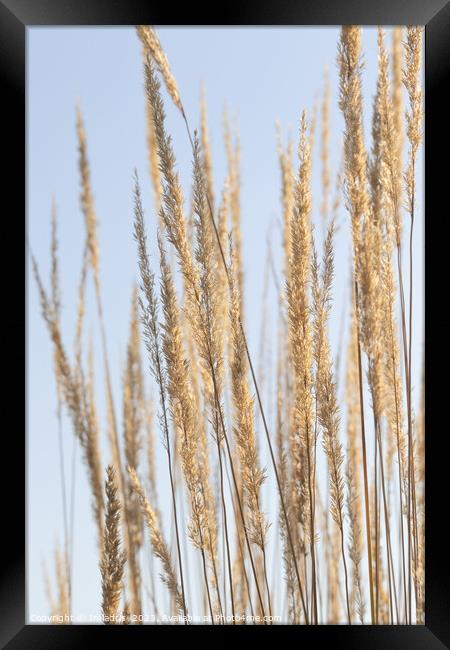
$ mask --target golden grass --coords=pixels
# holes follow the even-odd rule
[[[336,196],[332,198],[330,72],[326,75],[322,99],[308,119],[305,109],[300,116],[297,162],[292,137],[284,147],[279,128],[277,146],[281,176],[282,282],[268,247],[263,318],[268,317],[267,288],[271,278],[278,295],[276,364],[266,363],[266,322],[262,325],[261,358],[257,379],[245,329],[245,270],[241,221],[240,140],[225,117],[224,138],[227,168],[223,186],[216,189],[204,91],[200,103],[200,134],[191,131],[178,86],[154,28],[137,26],[143,53],[149,167],[158,224],[157,256],[150,258],[140,184],[136,173],[134,191],[134,227],[139,285],[132,290],[128,341],[122,371],[122,415],[120,425],[115,410],[101,293],[99,242],[87,149],[87,133],[78,107],[76,122],[79,149],[80,199],[86,234],[79,282],[73,361],[68,352],[61,332],[58,245],[55,207],[52,211],[50,291],[45,290],[34,256],[32,261],[43,317],[52,342],[59,414],[66,408],[87,469],[100,560],[101,606],[105,622],[138,623],[168,607],[180,623],[190,624],[192,615],[214,624],[241,623],[246,616],[259,623],[424,623],[424,401],[416,418],[413,404],[413,229],[416,207],[416,169],[422,129],[421,30],[395,28],[389,53],[382,28],[378,30],[378,75],[372,108],[371,145],[363,129],[362,58],[360,27],[343,26],[337,48],[340,108],[344,121],[343,170],[336,171]],[[351,298],[348,311],[345,373],[333,359],[331,341],[336,217],[343,202],[351,230]],[[72,611],[71,537],[63,459],[61,468],[65,550],[55,553],[56,595],[45,575],[51,613],[63,617]],[[192,207],[187,215],[174,148],[168,132],[159,76],[182,117],[192,149]],[[94,349],[90,345],[86,369],[83,333],[86,305],[86,283],[92,270],[106,389],[107,423],[100,423],[94,386]],[[318,203],[323,235],[323,251],[319,254],[313,219],[312,169],[316,123],[320,115],[321,194]],[[112,462],[107,466],[104,498],[100,441],[106,429]],[[156,446],[162,440],[168,468],[157,467]],[[405,290],[403,261],[406,248],[408,256],[408,295]],[[146,382],[150,373],[157,396],[154,403]],[[170,484],[169,497],[163,500],[165,470]],[[165,590],[155,585],[157,567]],[[168,522],[172,524],[169,538],[162,532]],[[345,374],[345,389],[339,386],[340,374]],[[264,400],[275,403],[273,416]]]

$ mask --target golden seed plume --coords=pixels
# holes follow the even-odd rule
[[[321,143],[322,181],[322,192],[321,213],[323,226],[326,227],[329,214],[330,175],[329,149],[330,133],[330,83],[328,74],[326,71],[324,82],[324,90],[321,111],[322,128],[321,133]]]
[[[422,106],[423,94],[420,84],[420,79],[422,48],[422,27],[408,27],[404,49],[403,82],[408,94],[409,108],[406,113],[406,132],[409,143],[408,161],[405,176],[405,184],[407,203],[407,209],[410,215],[414,215],[415,175],[415,166],[418,148],[422,137],[422,120],[423,110]]]
[[[362,244],[362,236],[361,232],[364,219],[368,214],[369,200],[367,186],[367,158],[364,141],[361,78],[362,63],[361,56],[361,29],[356,26],[342,26],[338,49],[338,61],[340,73],[340,86],[339,105],[344,116],[345,124],[344,145],[345,187],[347,206],[351,216],[353,247],[356,277],[358,277],[359,266]]]
[[[184,353],[177,300],[172,277],[160,235],[158,239],[160,255],[161,281],[161,297],[164,315],[163,336],[163,351],[166,362],[168,377],[167,387],[171,403],[172,416],[177,432],[182,467],[190,497],[192,516],[192,521],[189,526],[189,534],[196,547],[208,551],[209,547],[210,522],[209,515],[209,504],[204,501],[210,489],[205,485],[199,461],[199,425],[194,409],[193,395],[189,377],[189,370]]]
[[[255,437],[254,424],[254,407],[248,383],[244,343],[240,326],[240,316],[239,312],[240,298],[233,270],[233,265],[231,264],[230,310],[231,338],[233,352],[231,362],[232,389],[234,406],[234,433],[239,454],[243,489],[245,501],[249,512],[248,522],[250,539],[263,551],[266,545],[266,537],[269,526],[261,509],[260,502],[260,489],[266,477],[264,470],[259,467],[258,454]],[[229,256],[233,259],[232,250]]]
[[[165,130],[165,112],[160,93],[160,85],[155,73],[152,62],[149,58],[145,65],[146,90],[147,100],[152,107],[162,182],[162,201],[160,213],[166,230],[166,235],[169,241],[175,248],[184,280],[184,286],[188,312],[195,301],[194,288],[197,283],[197,275],[193,260],[188,236],[183,204],[183,195],[179,178],[176,168],[176,163],[171,141]]]
[[[184,114],[182,105],[176,81],[171,72],[167,58],[163,50],[158,37],[153,27],[149,26],[136,26],[137,33],[149,56],[151,56],[163,78],[168,92],[177,108]]]
[[[115,624],[123,586],[124,567],[126,560],[125,553],[121,550],[120,529],[120,518],[121,506],[117,495],[118,489],[115,471],[110,464],[107,468],[105,484],[106,504],[105,521],[101,561],[100,565],[102,580],[102,610],[105,624]]]
[[[94,368],[93,349],[92,342],[90,342],[88,360],[88,372],[86,380],[83,386],[83,397],[85,405],[86,419],[85,454],[89,473],[91,488],[93,496],[93,508],[95,520],[98,528],[99,542],[101,541],[103,530],[103,513],[104,507],[102,485],[102,481],[101,462],[99,444],[99,431],[95,397],[94,392]]]
[[[150,539],[155,556],[162,561],[163,573],[161,577],[162,582],[166,585],[170,593],[175,599],[177,607],[180,612],[184,610],[184,604],[169,550],[162,534],[159,528],[157,518],[145,494],[136,472],[133,468],[127,468],[131,481],[132,488],[138,496],[142,512],[149,529]]]
[[[87,241],[87,245],[89,253],[89,261],[94,273],[94,278],[97,285],[99,284],[99,250],[97,238],[97,220],[95,212],[94,203],[91,187],[90,173],[90,169],[87,152],[87,138],[84,124],[80,108],[77,107],[76,128],[77,126],[79,158],[79,167],[81,187],[81,192],[80,196],[81,206],[85,221]]]
[[[202,153],[202,161],[206,182],[209,201],[214,213],[214,188],[212,162],[212,155],[208,131],[206,99],[204,87],[202,84],[200,100],[200,134]]]
[[[290,352],[293,371],[295,400],[294,413],[294,429],[291,433],[291,449],[294,474],[294,484],[297,516],[306,523],[305,533],[309,538],[311,521],[309,515],[310,503],[308,467],[312,468],[312,459],[313,447],[312,443],[313,429],[312,406],[312,344],[309,314],[308,284],[310,276],[311,245],[310,214],[311,206],[310,183],[311,166],[310,155],[310,144],[307,137],[306,114],[303,110],[301,121],[299,152],[300,163],[298,177],[295,190],[295,202],[291,222],[291,257],[289,261],[290,267],[287,284],[287,290]]]
[[[244,293],[244,270],[242,250],[240,191],[241,182],[240,175],[240,140],[238,134],[232,132],[226,111],[224,117],[224,140],[228,166],[229,200],[231,223],[231,228],[233,240],[234,262],[236,276],[241,299],[241,318],[244,319],[244,306],[242,300]]]

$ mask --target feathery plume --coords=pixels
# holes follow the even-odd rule
[[[407,168],[405,174],[405,186],[407,201],[407,209],[412,218],[414,214],[415,180],[415,165],[418,148],[420,144],[422,136],[422,113],[423,115],[422,102],[423,94],[420,85],[419,77],[421,66],[422,42],[422,27],[408,27],[406,42],[404,48],[404,57],[403,82],[408,94],[409,104],[409,109],[406,113],[406,132],[409,143],[409,147]]]
[[[127,465],[138,467],[140,453],[142,445],[142,436],[141,432],[143,416],[142,408],[143,404],[144,392],[140,348],[140,338],[138,312],[138,299],[136,286],[132,294],[129,341],[127,347],[127,356],[125,368],[123,375],[123,424],[125,457]],[[141,613],[140,592],[140,580],[137,554],[142,540],[142,523],[141,512],[128,480],[127,485],[127,497],[125,502],[129,544],[128,561],[131,591],[131,602],[128,604],[133,614],[137,616]]]
[[[141,290],[143,297],[139,297],[139,302],[144,333],[144,341],[149,354],[151,371],[158,385],[160,398],[161,418],[164,435],[164,443],[168,459],[169,471],[175,526],[178,560],[182,594],[182,600],[184,604],[184,613],[187,615],[181,554],[176,498],[172,462],[171,446],[167,413],[166,395],[167,389],[167,378],[163,362],[163,356],[161,347],[160,326],[158,318],[158,302],[156,294],[154,274],[150,267],[147,249],[147,240],[145,231],[143,207],[137,173],[135,171],[134,204],[134,236],[138,246],[138,257],[141,280]]]
[[[122,582],[126,557],[121,549],[120,532],[120,516],[121,506],[117,494],[118,490],[115,471],[110,464],[107,468],[105,485],[106,501],[105,523],[102,550],[102,556],[100,565],[102,580],[102,611],[105,624],[115,624],[123,586]]]
[[[364,219],[368,215],[369,201],[367,189],[367,158],[364,141],[361,79],[362,62],[361,57],[361,29],[356,26],[342,26],[338,49],[338,61],[340,72],[340,88],[339,105],[344,116],[345,124],[344,151],[345,179],[345,190],[347,207],[351,217],[353,245],[353,253],[356,277],[359,275],[359,262],[362,251],[362,227]]]
[[[166,88],[174,103],[184,116],[184,112],[176,81],[171,72],[167,58],[163,50],[158,37],[153,27],[149,26],[136,26],[136,30],[139,37],[148,54],[152,57],[165,82]]]
[[[161,238],[158,233],[158,243],[160,255],[161,281],[161,297],[164,315],[163,334],[163,352],[166,363],[168,377],[167,388],[170,400],[172,417],[178,435],[178,444],[182,467],[190,499],[192,519],[188,527],[190,537],[195,547],[201,551],[203,563],[204,577],[210,604],[209,586],[204,552],[209,556],[213,569],[216,565],[215,554],[216,532],[210,498],[210,490],[204,464],[200,463],[200,424],[195,413],[195,404],[189,378],[189,369],[184,354],[182,336],[175,288]]]
[[[89,347],[88,362],[88,372],[86,380],[82,387],[85,413],[86,413],[86,432],[84,445],[86,459],[93,498],[93,506],[94,517],[97,524],[98,531],[99,547],[101,544],[103,529],[103,514],[104,506],[102,486],[101,462],[99,444],[99,432],[94,390],[94,366],[92,340]]]
[[[76,123],[78,139],[79,163],[79,168],[81,183],[81,192],[80,196],[81,206],[85,221],[87,241],[87,245],[89,253],[89,262],[93,270],[95,283],[99,286],[99,250],[97,238],[97,221],[91,187],[90,174],[90,168],[87,153],[87,140],[85,128],[80,108],[77,107]]]
[[[230,274],[231,282],[230,311],[231,335],[233,354],[231,361],[232,386],[234,406],[234,432],[240,459],[243,489],[249,513],[249,526],[250,538],[263,552],[265,547],[268,525],[260,508],[260,489],[266,477],[265,471],[259,467],[258,454],[256,444],[254,428],[254,405],[250,393],[247,377],[244,344],[239,323],[239,308],[240,300],[232,265]]]
[[[175,600],[177,607],[180,612],[186,612],[184,601],[177,579],[168,547],[160,530],[159,530],[157,518],[145,494],[136,472],[133,468],[127,467],[131,482],[132,488],[138,496],[142,512],[149,529],[150,539],[155,556],[162,561],[163,572],[161,579]]]
[[[233,240],[234,262],[236,278],[241,299],[241,317],[243,320],[244,314],[244,306],[242,300],[244,293],[244,272],[242,250],[240,191],[241,182],[240,175],[240,141],[237,133],[233,134],[230,127],[227,114],[225,111],[224,120],[224,139],[227,158],[228,170],[227,177],[229,181],[229,189],[231,228]]]
[[[322,128],[321,135],[322,187],[322,192],[321,213],[323,225],[325,228],[329,213],[330,176],[329,148],[330,134],[330,85],[328,73],[326,71],[324,83],[324,91],[321,109]]]
[[[311,165],[310,160],[310,148],[307,136],[306,112],[302,112],[299,151],[300,162],[299,173],[295,191],[295,202],[291,222],[291,242],[292,247],[287,285],[290,354],[294,377],[295,404],[294,409],[294,430],[291,434],[292,458],[293,462],[295,499],[298,520],[305,522],[305,533],[309,540],[311,533],[310,488],[309,481],[311,476],[313,461],[312,374],[312,343],[309,316],[308,285],[310,274],[311,243],[310,218],[311,203],[310,186]]]
[[[334,259],[333,246],[334,224],[333,221],[329,228],[324,247],[324,254],[321,283],[321,292],[320,308],[316,310],[319,316],[319,323],[318,328],[321,332],[320,375],[317,379],[318,418],[322,427],[323,437],[323,446],[328,460],[330,500],[330,512],[333,520],[339,528],[341,543],[341,551],[344,569],[346,598],[348,620],[351,624],[351,617],[348,587],[348,579],[344,545],[344,508],[345,504],[344,481],[342,473],[342,467],[344,460],[342,445],[339,439],[339,433],[340,417],[329,342],[327,332],[327,322],[329,313],[331,296],[331,288],[334,272]]]
[[[200,135],[202,155],[202,161],[209,200],[209,201],[214,213],[214,190],[212,164],[212,156],[209,138],[207,120],[207,113],[206,100],[204,87],[202,84],[200,100]]]
[[[359,286],[361,273],[361,268],[364,258],[364,247],[362,235],[363,226],[368,217],[370,202],[367,185],[368,181],[367,158],[364,141],[361,75],[362,65],[361,42],[361,29],[356,26],[342,26],[338,48],[338,61],[340,77],[339,98],[339,106],[343,114],[345,123],[344,142],[344,190],[346,201],[346,206],[351,218],[352,236],[353,267],[357,320],[357,331],[360,407],[365,507],[367,553],[372,624],[375,624],[374,594],[372,568],[372,558],[370,520],[370,509],[366,451],[363,401],[363,383],[361,359]]]

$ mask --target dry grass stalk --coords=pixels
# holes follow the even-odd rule
[[[353,564],[351,603],[361,623],[364,621],[365,605],[361,573],[362,537],[362,518],[360,474],[359,469],[361,452],[359,423],[360,419],[358,395],[358,366],[356,336],[356,317],[353,295],[352,302],[352,311],[350,337],[348,347],[348,356],[346,391],[347,413],[347,463],[346,472],[347,494],[347,512],[350,528],[349,556]]]
[[[315,443],[312,404],[312,345],[308,289],[310,274],[311,247],[310,212],[311,208],[310,179],[311,170],[310,147],[307,137],[306,113],[302,112],[299,151],[300,164],[298,178],[295,190],[295,202],[291,222],[291,237],[292,247],[287,285],[288,318],[289,322],[289,342],[294,381],[295,404],[294,409],[294,429],[291,433],[290,440],[293,468],[293,493],[296,520],[302,523],[305,539],[304,543],[310,548],[312,562],[313,584],[315,586],[315,553],[313,469],[315,454]],[[312,593],[315,619],[317,612],[316,591],[313,585]]]
[[[144,392],[140,346],[137,290],[134,286],[132,294],[129,341],[127,347],[127,355],[125,369],[123,375],[123,417],[124,449],[126,462],[128,466],[138,467],[140,454],[142,446],[142,428]],[[137,555],[142,542],[142,519],[139,507],[128,479],[127,484],[127,497],[126,502],[129,542],[128,562],[130,583],[131,601],[129,605],[130,611],[138,617],[141,613],[140,576],[138,559]]]
[[[218,333],[218,344],[222,355],[225,359],[227,348],[229,353],[230,338],[228,312],[229,308],[229,291],[227,269],[223,264],[221,259],[221,252],[219,246],[215,246],[217,259],[216,263],[218,303],[217,307],[218,317],[222,325]],[[230,211],[230,194],[229,177],[227,176],[224,182],[221,199],[218,210],[217,223],[217,229],[222,250],[226,250],[228,235],[228,223]]]
[[[210,205],[211,205],[214,212],[214,190],[211,148],[209,138],[207,120],[207,110],[205,92],[204,88],[202,85],[200,100],[200,136],[202,155],[202,161]]]
[[[33,272],[38,288],[43,318],[47,326],[53,346],[55,362],[64,401],[70,416],[75,434],[82,447],[86,464],[88,468],[93,499],[93,511],[99,534],[99,544],[101,541],[103,502],[99,470],[100,464],[96,425],[93,420],[92,411],[89,407],[89,393],[79,373],[73,370],[63,344],[59,324],[55,317],[55,313],[43,285],[35,259],[32,257]]]
[[[234,269],[231,265],[231,285],[230,308],[231,338],[233,353],[231,361],[231,369],[232,389],[234,405],[234,433],[239,455],[244,501],[248,509],[248,527],[250,540],[259,547],[262,553],[264,579],[266,588],[268,607],[271,613],[270,589],[268,584],[266,560],[266,544],[269,525],[260,506],[260,489],[266,477],[265,471],[259,467],[258,454],[255,437],[254,424],[254,407],[249,388],[247,377],[247,369],[245,361],[245,348],[240,325],[240,318],[239,307],[241,302],[234,274]],[[231,250],[230,257],[233,261],[233,255]]]
[[[161,173],[159,167],[159,162],[157,145],[152,105],[148,102],[145,103],[146,117],[147,141],[147,146],[149,170],[153,190],[155,207],[156,212],[159,216],[159,212],[161,201],[162,192],[161,185]],[[147,55],[147,50],[143,44],[142,51],[144,66],[145,66]]]
[[[89,262],[93,270],[95,283],[98,288],[99,282],[99,249],[97,237],[97,220],[95,212],[93,196],[91,189],[90,170],[87,152],[87,140],[85,128],[80,108],[77,107],[76,125],[77,129],[79,158],[79,170],[81,182],[81,191],[80,198],[81,206],[84,217],[87,236],[87,245],[89,253]]]
[[[228,568],[230,595],[233,617],[235,617],[235,609],[228,527],[228,515],[224,492],[224,474],[222,454],[222,444],[226,437],[222,407],[222,391],[223,361],[220,332],[221,326],[219,319],[218,302],[216,290],[217,282],[216,263],[211,222],[206,215],[206,188],[200,158],[199,142],[195,133],[193,155],[193,202],[195,217],[195,227],[196,239],[195,258],[198,270],[198,288],[192,288],[196,298],[196,314],[191,326],[193,330],[196,322],[199,330],[194,335],[199,355],[211,382],[212,391],[208,391],[214,434],[216,440],[219,464],[221,501],[226,547],[226,560]]]
[[[67,557],[65,553],[60,550],[58,545],[55,550],[55,565],[58,600],[58,611],[59,615],[64,617],[64,622],[67,622],[70,615],[70,600],[69,588],[70,584],[69,577],[69,568],[67,562]]]
[[[69,568],[66,561],[66,554],[61,551],[57,542],[54,553],[56,594],[53,593],[50,579],[45,561],[43,564],[44,586],[47,600],[49,605],[51,620],[52,624],[68,624],[71,622],[70,617],[70,607],[69,603],[70,599],[69,588]]]
[[[193,261],[188,237],[183,204],[183,195],[176,167],[176,163],[171,141],[165,130],[165,112],[160,93],[160,85],[155,73],[151,60],[147,59],[145,66],[146,94],[147,100],[151,105],[158,149],[160,169],[162,176],[162,207],[161,214],[166,231],[167,238],[176,250],[180,267],[183,274],[185,294],[188,313],[191,311],[195,298],[194,288],[197,284],[197,274]]]
[[[369,587],[372,623],[375,623],[374,594],[374,585],[372,571],[372,559],[369,494],[366,449],[361,354],[359,303],[359,285],[361,270],[361,262],[363,258],[362,226],[369,209],[369,199],[367,185],[367,157],[364,144],[361,77],[361,29],[356,26],[344,26],[341,30],[341,34],[338,49],[338,59],[340,75],[340,92],[339,105],[345,119],[344,150],[345,190],[347,206],[351,218],[353,253],[353,273],[355,288],[355,296],[358,319],[357,336],[358,344],[358,364],[363,464],[367,554],[368,558]]]
[[[54,371],[56,382],[57,404],[58,432],[58,439],[60,466],[60,474],[64,529],[64,546],[65,564],[67,572],[68,592],[68,611],[71,612],[71,589],[72,581],[71,576],[70,547],[71,541],[69,535],[68,508],[67,499],[66,479],[62,415],[63,395],[56,355],[54,357]],[[50,249],[51,265],[50,281],[51,291],[51,303],[55,321],[58,327],[60,326],[60,320],[61,300],[59,274],[58,243],[57,209],[54,197],[52,201],[51,222],[51,245]]]
[[[80,109],[78,107],[76,121],[78,141],[80,182],[81,187],[80,200],[85,222],[86,234],[86,245],[88,250],[89,262],[93,271],[97,311],[100,328],[103,358],[107,404],[108,431],[114,466],[118,469],[117,479],[119,483],[119,490],[125,504],[127,499],[125,484],[125,478],[122,467],[119,438],[108,354],[101,293],[99,262],[99,249],[97,237],[97,223],[91,186],[90,169],[87,150],[87,137]],[[130,554],[128,534],[125,538],[127,554]],[[125,521],[128,515],[125,509],[124,515]],[[81,299],[79,305],[83,305]]]
[[[164,315],[163,352],[166,363],[168,379],[167,388],[170,400],[172,417],[177,434],[181,463],[190,499],[192,519],[188,527],[190,537],[195,547],[201,550],[205,583],[212,618],[212,611],[205,555],[209,556],[214,572],[216,565],[215,551],[216,545],[216,531],[213,510],[210,500],[210,488],[208,484],[208,476],[204,474],[205,464],[198,461],[201,453],[200,442],[200,428],[194,408],[194,403],[189,374],[189,370],[184,353],[178,306],[174,284],[160,235],[158,241],[160,256],[161,280],[161,297]]]
[[[152,397],[148,395],[147,399],[143,398],[143,403],[141,408],[143,416],[146,442],[146,453],[148,486],[149,494],[149,498],[154,505],[154,509],[158,515],[158,498],[157,479],[155,463],[154,429],[154,409]]]
[[[134,226],[134,234],[138,247],[138,255],[141,280],[141,291],[143,297],[139,297],[139,302],[144,333],[145,344],[149,354],[151,370],[158,385],[159,390],[165,446],[168,459],[169,475],[171,488],[175,527],[178,561],[180,576],[184,614],[187,615],[187,609],[186,605],[178,519],[172,461],[171,447],[167,414],[166,393],[167,389],[160,335],[160,327],[158,317],[158,303],[155,288],[154,275],[150,267],[147,249],[147,242],[144,223],[144,217],[140,189],[136,173],[135,177],[134,200],[134,211],[135,215]]]
[[[420,73],[422,48],[422,27],[408,27],[406,42],[404,48],[403,82],[407,92],[409,101],[409,109],[406,113],[406,133],[409,144],[408,160],[405,176],[406,208],[412,219],[414,214],[415,184],[415,167],[418,149],[422,136],[422,117],[423,111],[422,107],[423,95],[420,85],[419,77]]]
[[[163,78],[168,92],[177,108],[184,114],[182,105],[176,81],[171,72],[167,58],[162,48],[158,37],[154,29],[150,26],[137,26],[136,29],[139,37],[147,52],[147,54],[151,56]]]
[[[128,468],[132,487],[138,496],[142,512],[149,529],[150,539],[155,556],[161,561],[163,569],[161,576],[161,580],[167,587],[170,593],[174,596],[177,608],[181,612],[187,613],[185,602],[180,588],[177,579],[168,547],[159,528],[157,518],[145,494],[136,472],[133,468]]]
[[[401,178],[402,172],[402,156],[404,140],[404,132],[403,119],[404,109],[402,93],[403,86],[402,81],[403,55],[402,43],[403,31],[403,27],[394,27],[392,34],[392,53],[391,57],[392,63],[392,88],[391,97],[393,113],[394,130],[397,148],[396,155],[398,163],[398,178]]]
[[[320,342],[319,371],[316,381],[318,394],[317,398],[318,418],[323,432],[323,446],[328,460],[330,500],[330,512],[333,520],[339,528],[341,544],[341,552],[344,570],[347,613],[349,625],[351,621],[347,565],[345,554],[344,535],[344,509],[345,503],[344,478],[342,472],[342,467],[344,460],[342,445],[339,439],[340,416],[337,401],[335,380],[334,380],[330,347],[327,331],[327,323],[329,314],[331,295],[331,288],[334,271],[334,258],[333,247],[334,223],[331,222],[324,245],[323,263],[320,286],[319,282],[317,262],[313,262],[313,285],[317,288],[314,292],[315,296],[316,328],[316,339]]]
[[[419,599],[419,586],[417,580],[419,573],[418,563],[419,543],[418,536],[415,469],[412,412],[412,361],[413,267],[413,233],[415,214],[416,186],[415,178],[417,153],[422,137],[422,118],[423,110],[422,106],[423,96],[419,80],[422,49],[422,27],[408,27],[404,53],[405,62],[403,76],[403,82],[407,91],[409,102],[409,108],[406,112],[406,133],[409,145],[407,165],[404,178],[405,182],[406,208],[410,216],[409,247],[409,312],[408,316],[409,338],[407,366],[408,438],[408,536],[410,541],[408,548],[408,563],[410,567],[410,572],[416,576],[415,583],[415,589],[416,603]],[[411,585],[409,585],[409,607],[411,616]],[[406,346],[406,336],[404,327],[404,341]]]
[[[284,261],[284,273],[287,279],[290,266],[289,261],[291,258],[291,221],[294,204],[294,189],[295,183],[294,174],[292,166],[292,153],[293,145],[290,138],[285,149],[282,147],[280,129],[278,126],[278,139],[277,146],[281,175],[281,194],[283,214],[283,239]]]
[[[121,505],[118,498],[118,487],[114,467],[108,464],[105,483],[106,506],[104,532],[100,567],[102,579],[102,611],[105,624],[115,624],[123,587],[123,579],[126,554],[121,550],[120,529],[120,519]]]
[[[330,83],[328,73],[326,73],[324,83],[324,91],[321,109],[321,119],[322,123],[321,138],[321,155],[322,171],[321,175],[322,181],[322,200],[320,209],[324,228],[326,227],[329,214],[330,176],[329,148],[330,134]]]
[[[87,377],[82,389],[86,419],[85,450],[85,455],[89,473],[91,488],[93,495],[93,506],[94,516],[97,523],[99,544],[103,534],[103,513],[104,507],[102,485],[102,469],[99,446],[99,431],[94,390],[94,363],[92,342],[90,342],[88,360],[88,372]]]
[[[89,251],[87,241],[83,250],[82,263],[78,288],[78,295],[77,316],[76,331],[74,344],[77,367],[81,367],[82,346],[83,338],[83,330],[85,314],[86,286],[88,266]]]
[[[283,354],[284,350],[279,342],[280,349],[278,353],[277,372],[277,396],[276,419],[276,440],[277,462],[281,488],[283,493],[284,499],[289,508],[288,513],[289,519],[292,520],[293,516],[290,499],[288,497],[289,475],[289,469],[287,460],[286,443],[289,428],[286,424],[285,420],[284,387],[285,373],[282,372],[282,368],[287,365],[286,360]],[[283,549],[282,554],[285,572],[285,577],[287,585],[288,613],[288,619],[292,622],[297,621],[296,592],[295,571],[293,561],[293,555],[290,548],[285,519],[281,511],[279,514],[279,531]]]
[[[224,139],[225,149],[227,157],[228,171],[227,177],[229,182],[231,230],[233,239],[234,264],[237,282],[241,299],[241,319],[244,315],[244,306],[242,302],[242,298],[244,294],[244,273],[242,251],[241,217],[240,198],[240,141],[237,133],[232,134],[227,113],[225,111],[224,118]]]

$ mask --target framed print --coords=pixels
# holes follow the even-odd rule
[[[25,369],[25,436],[16,424],[5,429],[9,469],[2,596],[2,644],[7,648],[75,647],[103,642],[103,635],[137,635],[143,644],[149,625],[163,632],[226,629],[229,635],[286,628],[305,643],[329,643],[342,648],[445,648],[450,644],[448,563],[444,529],[447,497],[443,372],[446,316],[442,286],[445,236],[435,237],[446,217],[439,201],[446,186],[444,157],[448,128],[443,90],[448,77],[449,7],[441,0],[415,6],[393,1],[386,6],[347,2],[329,8],[323,1],[300,7],[263,6],[214,17],[183,11],[175,17],[140,3],[1,2],[6,194],[12,198],[3,220],[25,257],[8,276],[5,306],[9,395],[21,396]],[[20,292],[24,280],[25,312]]]

